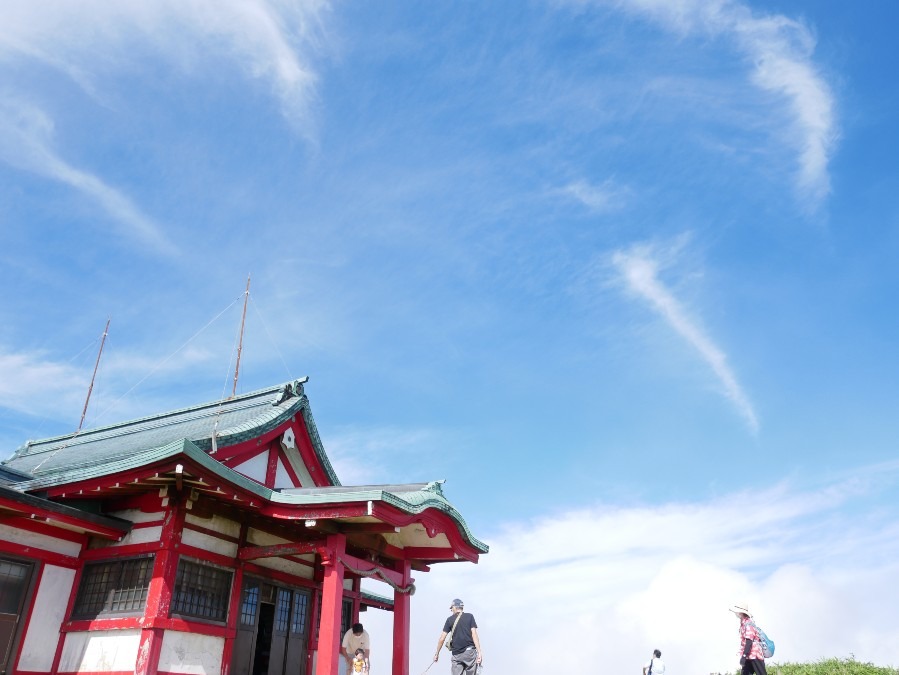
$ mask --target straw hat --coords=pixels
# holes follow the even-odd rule
[[[752,618],[752,613],[750,612],[746,603],[738,603],[729,607],[729,611],[733,612],[736,614],[744,614]]]

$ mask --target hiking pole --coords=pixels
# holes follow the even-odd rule
[[[429,666],[423,671],[422,675],[426,675],[426,674],[430,668],[437,662],[432,660]]]

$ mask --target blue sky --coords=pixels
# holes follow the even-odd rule
[[[209,400],[229,391],[242,290],[253,274],[240,386],[243,392],[305,374],[318,428],[345,484],[447,479],[446,492],[493,550],[482,565],[436,570],[422,582],[416,608],[438,628],[446,600],[472,588],[493,650],[516,645],[507,626],[532,588],[566,643],[580,630],[620,631],[604,658],[631,669],[655,646],[672,655],[672,668],[708,672],[732,667],[732,618],[713,609],[743,599],[757,605],[785,659],[854,655],[884,663],[895,660],[899,623],[884,613],[883,579],[895,578],[897,497],[899,285],[899,194],[895,25],[891,3],[671,1],[470,3],[160,2],[6,3],[0,33],[0,440],[10,453],[26,439],[71,431],[77,426],[103,324],[113,322],[86,424],[96,425]],[[683,614],[708,637],[701,643],[647,617]],[[831,637],[808,629],[808,607],[835,618]]]

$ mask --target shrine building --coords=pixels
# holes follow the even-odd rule
[[[73,434],[26,443],[0,465],[0,675],[73,674],[96,675],[344,675],[338,648],[344,632],[368,609],[393,612],[392,675],[409,675],[410,610],[415,578],[437,562],[476,562],[489,548],[472,534],[462,517],[442,493],[441,482],[397,485],[341,486],[322,446],[304,389],[304,379],[227,399]],[[383,583],[384,595],[361,590],[363,577]]]

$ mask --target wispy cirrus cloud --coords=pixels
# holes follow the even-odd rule
[[[814,206],[820,203],[830,191],[828,164],[838,137],[834,96],[828,83],[813,59],[816,43],[813,31],[801,21],[779,14],[758,12],[745,3],[734,0],[593,0],[586,3],[609,6],[632,15],[654,22],[680,35],[702,35],[728,40],[749,65],[751,82],[761,91],[779,98],[787,104],[788,114],[780,117],[775,116],[780,134],[781,119],[786,120],[787,130],[780,139],[794,148],[798,155],[798,170],[796,174],[796,188],[801,198]]]
[[[575,181],[555,191],[555,193],[573,199],[586,207],[591,211],[597,213],[604,213],[617,210],[623,207],[631,197],[632,191],[629,187],[622,185],[612,179],[608,179],[599,184],[592,184],[584,180]]]
[[[664,256],[660,256],[658,250],[649,245],[636,245],[630,248],[616,251],[612,256],[611,261],[625,287],[645,302],[671,326],[698,354],[712,370],[723,388],[724,394],[732,403],[754,433],[760,428],[754,408],[728,363],[726,355],[703,330],[682,304],[659,278],[659,272],[663,265]]]
[[[324,17],[331,4],[323,0],[299,3],[262,0],[164,0],[148,3],[130,0],[114,3],[91,0],[79,3],[55,0],[37,5],[26,0],[14,0],[4,5],[4,19],[0,26],[0,68],[9,67],[19,59],[36,62],[65,73],[92,95],[103,89],[102,76],[132,66],[141,47],[182,71],[202,78],[209,67],[220,73],[223,61],[245,75],[267,81],[280,102],[282,112],[297,131],[311,139],[313,131],[308,107],[314,96],[315,73],[304,53],[316,50],[324,43]]]
[[[172,256],[177,254],[178,250],[158,224],[138,207],[123,193],[92,173],[78,168],[65,161],[52,147],[53,123],[40,109],[8,99],[0,104],[0,159],[10,165],[67,185],[79,192],[102,208],[119,227],[119,233],[125,237],[143,245],[162,255]]]

